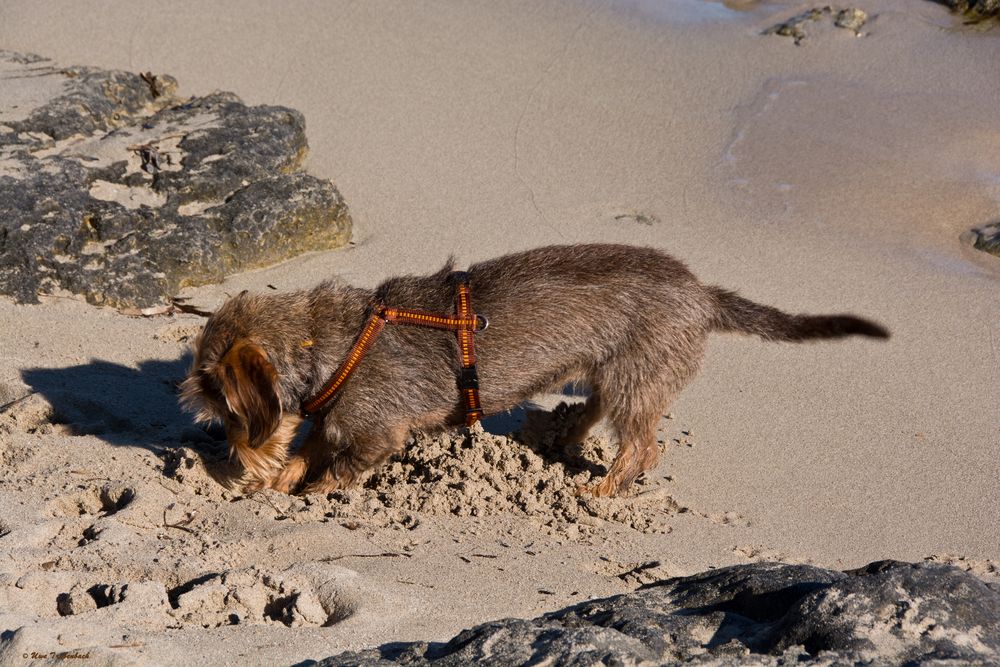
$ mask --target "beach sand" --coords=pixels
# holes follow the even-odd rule
[[[174,384],[187,372],[189,343],[205,320],[189,314],[140,320],[65,297],[25,306],[0,298],[0,405],[36,391],[0,414],[0,632],[9,665],[34,652],[78,651],[128,664],[287,664],[399,640],[445,640],[463,628],[505,616],[528,617],[589,598],[629,591],[645,581],[765,558],[845,569],[878,559],[944,559],[988,576],[1000,559],[999,260],[959,242],[964,230],[1000,219],[1000,42],[995,31],[967,28],[936,4],[895,0],[858,1],[870,17],[858,36],[826,17],[808,25],[803,43],[761,31],[812,6],[807,3],[616,0],[612,2],[429,3],[335,2],[8,2],[0,10],[0,46],[73,64],[174,75],[187,95],[232,90],[250,104],[282,104],[304,112],[311,151],[306,168],[340,188],[355,220],[354,243],[184,293],[208,310],[238,290],[297,290],[334,274],[363,287],[395,274],[432,272],[453,253],[460,265],[548,243],[621,242],[660,247],[685,261],[702,280],[792,312],[852,312],[879,320],[893,331],[892,341],[781,345],[722,335],[713,338],[702,371],[661,423],[666,457],[631,498],[588,510],[566,494],[514,500],[517,478],[568,486],[575,472],[505,433],[525,418],[521,412],[486,421],[486,432],[417,439],[415,453],[363,490],[329,499],[263,493],[247,498],[222,488],[209,473],[226,454],[177,407]],[[409,485],[413,470],[447,472],[460,490],[424,495]],[[582,452],[598,466],[614,448],[600,432]],[[528,415],[544,438],[553,418]],[[544,408],[580,398],[544,396]]]

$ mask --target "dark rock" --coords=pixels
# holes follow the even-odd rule
[[[933,0],[936,2],[947,6],[957,13],[962,13],[969,23],[977,23],[983,20],[993,18],[1000,18],[1000,0]]]
[[[962,235],[962,239],[968,242],[978,249],[995,255],[1000,256],[1000,220],[971,230]]]
[[[221,281],[227,274],[274,263],[305,251],[337,247],[348,240],[352,224],[344,201],[334,186],[299,171],[307,149],[303,116],[295,110],[271,106],[246,107],[234,94],[223,93],[183,100],[175,95],[177,83],[170,77],[83,68],[58,68],[45,59],[0,51],[0,291],[24,302],[36,302],[38,294],[65,291],[84,295],[90,303],[142,308],[166,302],[184,286]]]
[[[933,660],[995,665],[1000,659],[1000,594],[972,575],[947,565],[885,561],[843,573],[809,566],[768,563],[734,566],[687,577],[664,580],[624,595],[582,603],[530,620],[509,619],[488,623],[464,631],[445,644],[412,643],[389,644],[373,650],[345,653],[320,662],[325,667],[356,665],[502,665],[543,664],[560,665],[693,663],[773,665],[806,662],[829,664],[918,664]]]
[[[764,30],[762,34],[767,35],[774,34],[793,38],[795,44],[799,46],[807,36],[806,27],[810,24],[825,19],[831,20],[836,27],[851,30],[856,36],[860,36],[862,27],[866,24],[868,17],[867,13],[857,8],[850,8],[839,9],[828,5],[807,10],[771,27]]]

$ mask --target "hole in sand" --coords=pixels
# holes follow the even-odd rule
[[[78,542],[78,546],[82,547],[93,541],[97,540],[101,531],[94,526],[89,526],[83,531],[82,538]]]
[[[101,489],[100,495],[101,509],[106,515],[112,515],[122,510],[130,504],[135,499],[135,490],[130,487],[118,487],[114,488],[106,486]]]
[[[168,590],[167,594],[169,603],[172,609],[179,609],[179,598],[183,595],[191,591],[198,586],[219,577],[219,573],[207,573],[172,588]]]
[[[208,628],[240,624],[254,625],[279,623],[287,627],[329,626],[351,617],[360,605],[347,590],[317,590],[308,579],[300,576],[272,575],[250,569],[201,575],[168,591],[172,615],[184,626],[197,626]]]
[[[68,616],[75,615],[114,605],[122,601],[125,597],[128,586],[124,584],[120,585],[96,584],[85,589],[80,585],[74,586],[71,591],[58,594],[56,601],[56,608],[60,616]]]
[[[92,488],[79,493],[57,499],[52,503],[51,512],[53,517],[77,517],[91,515],[110,516],[124,509],[134,500],[136,492],[134,488],[118,484],[107,484],[100,488]]]

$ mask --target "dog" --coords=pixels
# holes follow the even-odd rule
[[[600,419],[607,418],[619,442],[617,455],[604,478],[587,490],[595,496],[621,495],[660,458],[655,432],[662,415],[699,368],[710,332],[749,333],[771,341],[804,341],[857,335],[886,340],[890,332],[878,323],[850,315],[792,315],[746,299],[729,290],[701,284],[683,263],[658,250],[617,244],[548,246],[471,265],[466,274],[474,310],[488,318],[488,329],[475,334],[482,408],[486,414],[505,411],[539,393],[574,382],[590,388],[581,418],[561,440],[562,445],[580,442]],[[385,306],[448,314],[454,309],[455,277],[452,260],[433,275],[395,277],[368,291],[329,280],[311,289],[284,294],[240,294],[227,300],[208,320],[195,345],[193,365],[181,388],[181,401],[202,421],[223,421],[231,454],[243,465],[246,491],[268,487],[286,493],[326,492],[349,486],[361,473],[400,451],[411,432],[437,430],[464,424],[466,410],[456,384],[461,369],[456,338],[453,332],[402,326],[386,328],[340,391],[334,404],[311,416],[313,425],[298,451],[290,456],[289,447],[303,420],[302,403],[318,393],[345,360],[371,316]]]

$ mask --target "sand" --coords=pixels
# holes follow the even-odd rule
[[[606,463],[615,446],[601,430],[578,452],[551,452],[544,440],[561,418],[521,412],[486,421],[484,432],[417,438],[408,452],[354,490],[329,497],[243,496],[219,483],[225,444],[178,409],[174,385],[186,373],[188,342],[204,320],[190,314],[138,319],[62,297],[25,307],[0,298],[0,405],[33,393],[0,413],[0,657],[17,665],[24,654],[69,651],[140,664],[285,664],[394,641],[448,638],[462,628],[503,616],[527,617],[591,597],[630,591],[646,580],[763,558],[847,568],[882,558],[945,560],[990,577],[1000,559],[1000,432],[997,417],[1000,260],[961,243],[962,232],[1000,218],[1000,97],[997,32],[965,29],[936,4],[898,0],[857,2],[870,16],[858,36],[827,18],[808,24],[803,42],[761,32],[812,7],[808,3],[615,0],[609,3],[221,3],[8,2],[0,10],[0,46],[78,64],[172,74],[187,95],[230,89],[248,102],[290,105],[306,114],[311,173],[335,181],[355,216],[354,244],[345,250],[313,254],[184,294],[209,309],[236,290],[297,289],[334,274],[368,287],[393,274],[434,270],[453,252],[462,264],[545,243],[616,241],[661,247],[684,259],[702,279],[792,311],[858,312],[889,325],[893,340],[792,346],[718,335],[700,374],[661,423],[665,460],[628,499],[597,503],[569,492]],[[537,404],[547,409],[578,397],[545,396]]]

